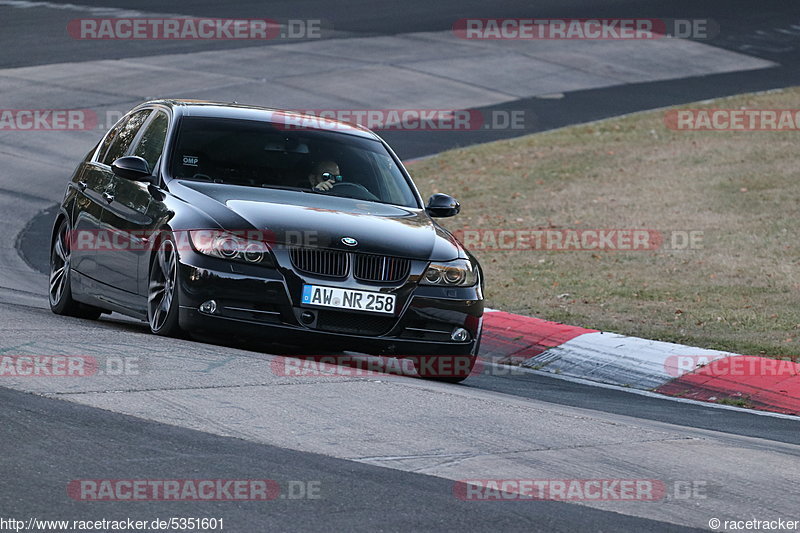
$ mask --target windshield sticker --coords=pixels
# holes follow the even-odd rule
[[[198,159],[200,159],[196,156],[191,156],[184,155],[182,158],[183,165],[188,166],[198,166]]]

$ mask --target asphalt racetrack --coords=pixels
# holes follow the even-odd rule
[[[168,519],[172,517],[223,518],[225,531],[458,531],[676,531],[714,528],[709,520],[800,520],[796,494],[800,471],[800,435],[797,418],[683,402],[491,366],[457,386],[397,375],[359,376],[340,374],[297,377],[276,372],[276,357],[293,354],[275,346],[256,346],[231,338],[209,343],[152,336],[145,325],[114,314],[94,322],[53,315],[47,305],[47,246],[54,208],[77,161],[95,144],[111,121],[145,99],[163,97],[197,98],[301,109],[469,109],[490,121],[471,131],[386,131],[381,134],[406,161],[439,151],[637,111],[733,94],[800,84],[800,7],[787,2],[541,2],[442,1],[407,4],[384,1],[213,2],[91,1],[75,3],[0,0],[0,109],[91,109],[98,115],[98,127],[82,131],[0,131],[0,355],[91,355],[103,364],[100,373],[83,379],[0,377],[0,519],[37,520]],[[674,39],[656,43],[466,41],[453,37],[452,24],[462,17],[653,17],[714,20],[721,31],[707,40]],[[82,17],[171,16],[323,20],[323,38],[269,41],[83,41],[69,37],[67,22]],[[83,501],[67,489],[72,481],[97,480],[268,479],[281,486],[281,495],[270,501]],[[459,480],[654,480],[662,490],[654,500],[464,501]],[[510,116],[521,117],[513,129],[500,122]]]

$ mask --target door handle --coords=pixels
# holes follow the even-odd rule
[[[103,197],[109,204],[113,202],[115,197],[111,194],[107,192],[104,192],[102,195]]]
[[[78,181],[76,185],[80,191],[84,191],[87,187],[88,185],[86,182],[82,181]]]

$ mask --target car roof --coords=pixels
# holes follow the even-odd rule
[[[375,140],[381,139],[369,129],[359,125],[326,118],[296,111],[240,104],[235,102],[227,103],[209,101],[180,99],[182,100],[163,99],[144,102],[142,106],[159,104],[178,110],[183,116],[221,118],[262,121],[286,127],[288,129],[310,129],[348,134]]]

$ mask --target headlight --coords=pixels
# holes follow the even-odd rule
[[[210,256],[253,264],[273,264],[268,245],[262,237],[260,231],[230,232],[219,230],[194,230],[189,232],[193,247],[199,253]]]
[[[471,286],[475,284],[477,280],[477,273],[470,262],[464,259],[455,260],[455,261],[436,263],[432,263],[426,271],[422,279],[421,283],[425,285],[448,286]]]

